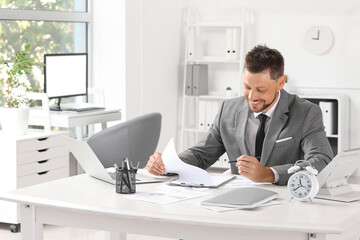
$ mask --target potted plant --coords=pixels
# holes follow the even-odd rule
[[[232,88],[231,87],[227,87],[226,90],[226,95],[227,97],[231,97],[232,95]]]
[[[26,45],[23,49],[16,52],[6,60],[2,55],[0,62],[1,75],[0,76],[0,96],[5,104],[0,109],[0,121],[3,132],[11,134],[21,135],[26,133],[28,127],[29,115],[29,109],[26,105],[28,102],[27,93],[32,89],[26,75],[29,74],[35,64],[35,60],[30,57],[30,45]]]

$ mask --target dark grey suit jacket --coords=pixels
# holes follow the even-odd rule
[[[261,164],[265,166],[274,168],[279,174],[279,185],[286,185],[290,176],[287,172],[287,169],[298,160],[305,159],[309,161],[319,172],[330,162],[333,157],[333,152],[325,133],[322,118],[322,114],[319,106],[297,96],[288,93],[284,90],[281,90],[281,96],[265,136],[261,160]],[[219,157],[226,151],[230,160],[235,160],[242,155],[250,155],[245,142],[245,130],[248,116],[251,112],[245,97],[240,97],[224,101],[219,112],[205,138],[200,141],[194,146],[178,155],[184,162],[206,169],[216,162]],[[232,163],[231,168],[231,173],[237,173],[237,167]],[[281,139],[289,139],[284,141]]]

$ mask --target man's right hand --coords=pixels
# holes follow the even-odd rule
[[[157,152],[154,153],[154,154],[150,156],[146,166],[147,171],[152,174],[157,176],[165,174],[165,167],[161,157],[161,153]]]

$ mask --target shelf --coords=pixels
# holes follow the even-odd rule
[[[299,93],[298,96],[316,104],[319,105],[321,101],[330,102],[334,103],[333,109],[333,113],[335,128],[335,130],[331,131],[336,133],[334,134],[328,134],[326,135],[333,150],[334,155],[336,155],[340,152],[348,149],[349,145],[349,141],[348,137],[349,133],[349,101],[348,96],[344,95],[334,94],[327,94],[305,93]],[[325,127],[327,122],[329,125],[329,121],[324,121],[323,120]]]
[[[231,28],[239,28],[243,26],[243,24],[238,22],[218,22],[206,21],[202,21],[204,22],[199,22],[195,24],[189,24],[189,27],[214,27]]]
[[[225,100],[235,98],[240,96],[234,96],[228,97],[224,95],[202,95],[198,96],[194,95],[184,95],[185,97],[190,98],[199,98],[199,100]]]
[[[225,63],[238,64],[242,63],[238,60],[228,60],[224,58],[218,57],[209,57],[208,59],[204,58],[205,59],[187,59],[186,62],[189,63],[197,64],[202,63],[208,64],[215,63]]]
[[[234,98],[239,96],[234,96],[228,97],[224,95],[200,95],[199,97],[198,95],[199,99],[205,100],[209,99],[210,100],[224,100]]]
[[[184,33],[185,33],[184,42],[186,43],[184,65],[184,84],[182,100],[180,143],[179,149],[184,150],[192,146],[199,141],[212,125],[216,116],[220,110],[222,102],[226,100],[239,97],[242,91],[242,84],[244,59],[246,51],[246,46],[253,45],[248,43],[248,34],[251,34],[252,28],[252,24],[247,20],[252,19],[252,12],[244,10],[234,15],[218,16],[210,16],[211,18],[198,19],[202,17],[196,9],[188,9],[187,22]],[[228,97],[226,94],[226,87],[231,87],[232,91],[232,96]]]
[[[183,131],[188,132],[202,133],[206,133],[208,131],[205,131],[193,128],[184,128]]]
[[[300,97],[302,98],[309,99],[319,99],[334,100],[343,99],[344,97],[344,96],[336,94],[325,94],[307,93],[294,93],[296,94]]]

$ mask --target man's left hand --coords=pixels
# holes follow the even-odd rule
[[[236,159],[237,161],[236,165],[238,169],[238,173],[242,175],[255,182],[268,182],[272,183],[275,181],[275,177],[273,172],[269,167],[265,167],[254,157],[246,155],[242,155]]]

